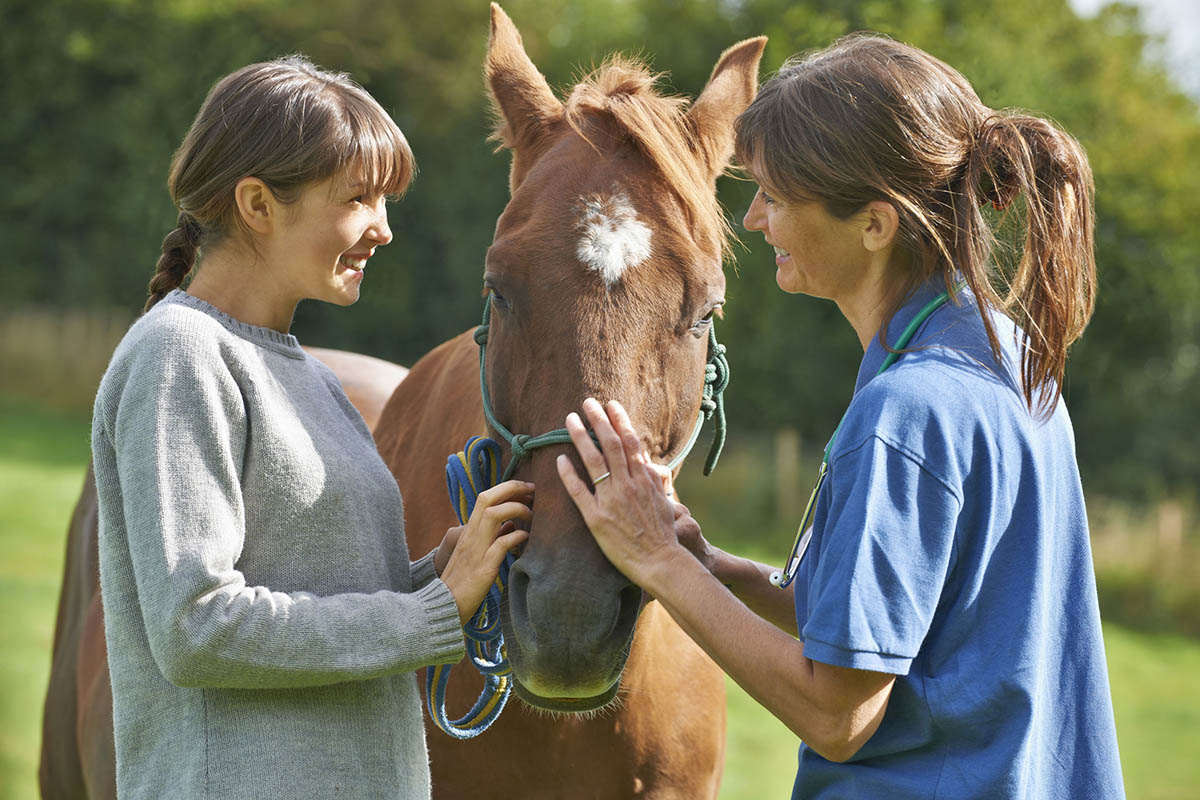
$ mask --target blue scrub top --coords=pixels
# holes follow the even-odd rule
[[[848,763],[835,765],[802,744],[793,798],[1119,798],[1124,796],[1083,498],[1069,416],[1061,399],[1049,420],[1039,420],[1027,408],[1017,382],[1017,329],[1005,316],[992,314],[1005,362],[995,363],[973,295],[965,290],[921,324],[904,355],[880,376],[874,375],[887,354],[876,337],[867,349],[815,509],[812,540],[795,582],[796,614],[806,656],[816,661],[897,675],[885,715],[876,733]],[[946,287],[936,280],[918,289],[890,322],[887,339],[891,343],[924,305]]]

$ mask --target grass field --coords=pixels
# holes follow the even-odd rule
[[[40,725],[62,562],[65,528],[82,481],[88,454],[88,418],[47,409],[0,396],[0,799],[25,800],[36,797],[36,768],[40,738]],[[1200,642],[1182,637],[1144,634],[1109,625],[1105,632],[1126,786],[1130,800],[1176,800],[1200,795],[1200,694],[1195,685],[1200,672]],[[726,800],[757,800],[788,796],[795,762],[795,739],[783,726],[730,683],[727,761],[722,796]]]

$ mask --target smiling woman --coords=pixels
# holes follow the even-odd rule
[[[308,297],[347,306],[358,299],[364,266],[376,247],[391,242],[384,197],[404,193],[415,171],[415,162],[404,135],[372,97],[345,76],[321,71],[296,57],[240,69],[215,86],[174,159],[168,186],[180,211],[178,228],[166,237],[146,309],[183,283],[196,264],[197,250],[204,258],[188,290],[242,321],[287,333],[296,303]]]
[[[735,152],[761,187],[744,219],[775,248],[776,282],[782,290],[832,299],[859,337],[864,353],[851,403],[829,441],[792,550],[778,569],[710,547],[686,510],[663,495],[661,474],[647,468],[642,433],[619,402],[588,399],[565,422],[585,471],[560,455],[559,476],[608,560],[651,595],[727,673],[801,738],[793,797],[1122,797],[1123,791],[1084,505],[1070,421],[1060,388],[1067,352],[1089,321],[1095,296],[1091,170],[1081,146],[1058,126],[1030,114],[987,109],[961,74],[921,50],[883,37],[858,34],[786,63],[735,122]],[[1010,276],[992,270],[993,212],[1012,206],[1025,235],[1018,269]]]
[[[111,688],[111,721],[79,748],[97,762],[115,737],[115,789],[122,798],[177,796],[429,797],[430,779],[414,669],[457,661],[463,654],[462,623],[482,601],[506,552],[527,536],[504,528],[505,520],[529,518],[529,485],[512,480],[483,493],[464,527],[437,531],[443,546],[410,563],[399,490],[366,425],[332,372],[303,349],[289,331],[296,304],[310,298],[345,306],[358,300],[368,259],[391,240],[385,200],[407,188],[415,163],[402,133],[374,99],[350,79],[293,57],[240,69],[215,85],[173,161],[168,187],[180,211],[178,227],[165,239],[144,315],[123,337],[100,384],[92,428],[103,615],[90,611],[84,636],[101,655],[80,666],[80,685]],[[72,745],[60,761],[48,745],[42,771],[44,797],[111,796],[113,764],[71,763]],[[104,716],[104,692],[79,699],[81,715]]]
[[[315,299],[344,306],[358,301],[366,265],[378,246],[386,245],[392,238],[387,219],[384,194],[360,181],[349,186],[342,175],[304,187],[295,201],[285,206],[260,177],[241,178],[232,193],[242,223],[257,235],[252,241],[259,260],[252,270],[247,270],[247,254],[240,248],[224,247],[207,260],[188,289],[189,293],[231,313],[239,319],[283,332],[288,330],[295,307],[303,299]],[[260,291],[248,293],[241,290],[244,284],[253,283]]]

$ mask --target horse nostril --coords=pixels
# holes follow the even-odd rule
[[[528,609],[528,592],[530,584],[529,575],[518,564],[514,564],[509,573],[508,593],[508,600],[511,624],[520,631],[521,638],[529,638],[529,645],[533,646],[536,642],[536,634],[530,620]]]
[[[632,629],[641,610],[643,595],[643,590],[635,584],[629,584],[620,590],[618,612],[614,625],[614,630],[628,630]]]

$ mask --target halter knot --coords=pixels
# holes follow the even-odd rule
[[[514,434],[510,442],[512,461],[517,462],[521,461],[528,457],[531,449],[528,445],[533,436],[526,434]]]
[[[487,343],[488,338],[489,324],[480,324],[475,330],[473,334],[473,338],[476,343],[481,346]]]

